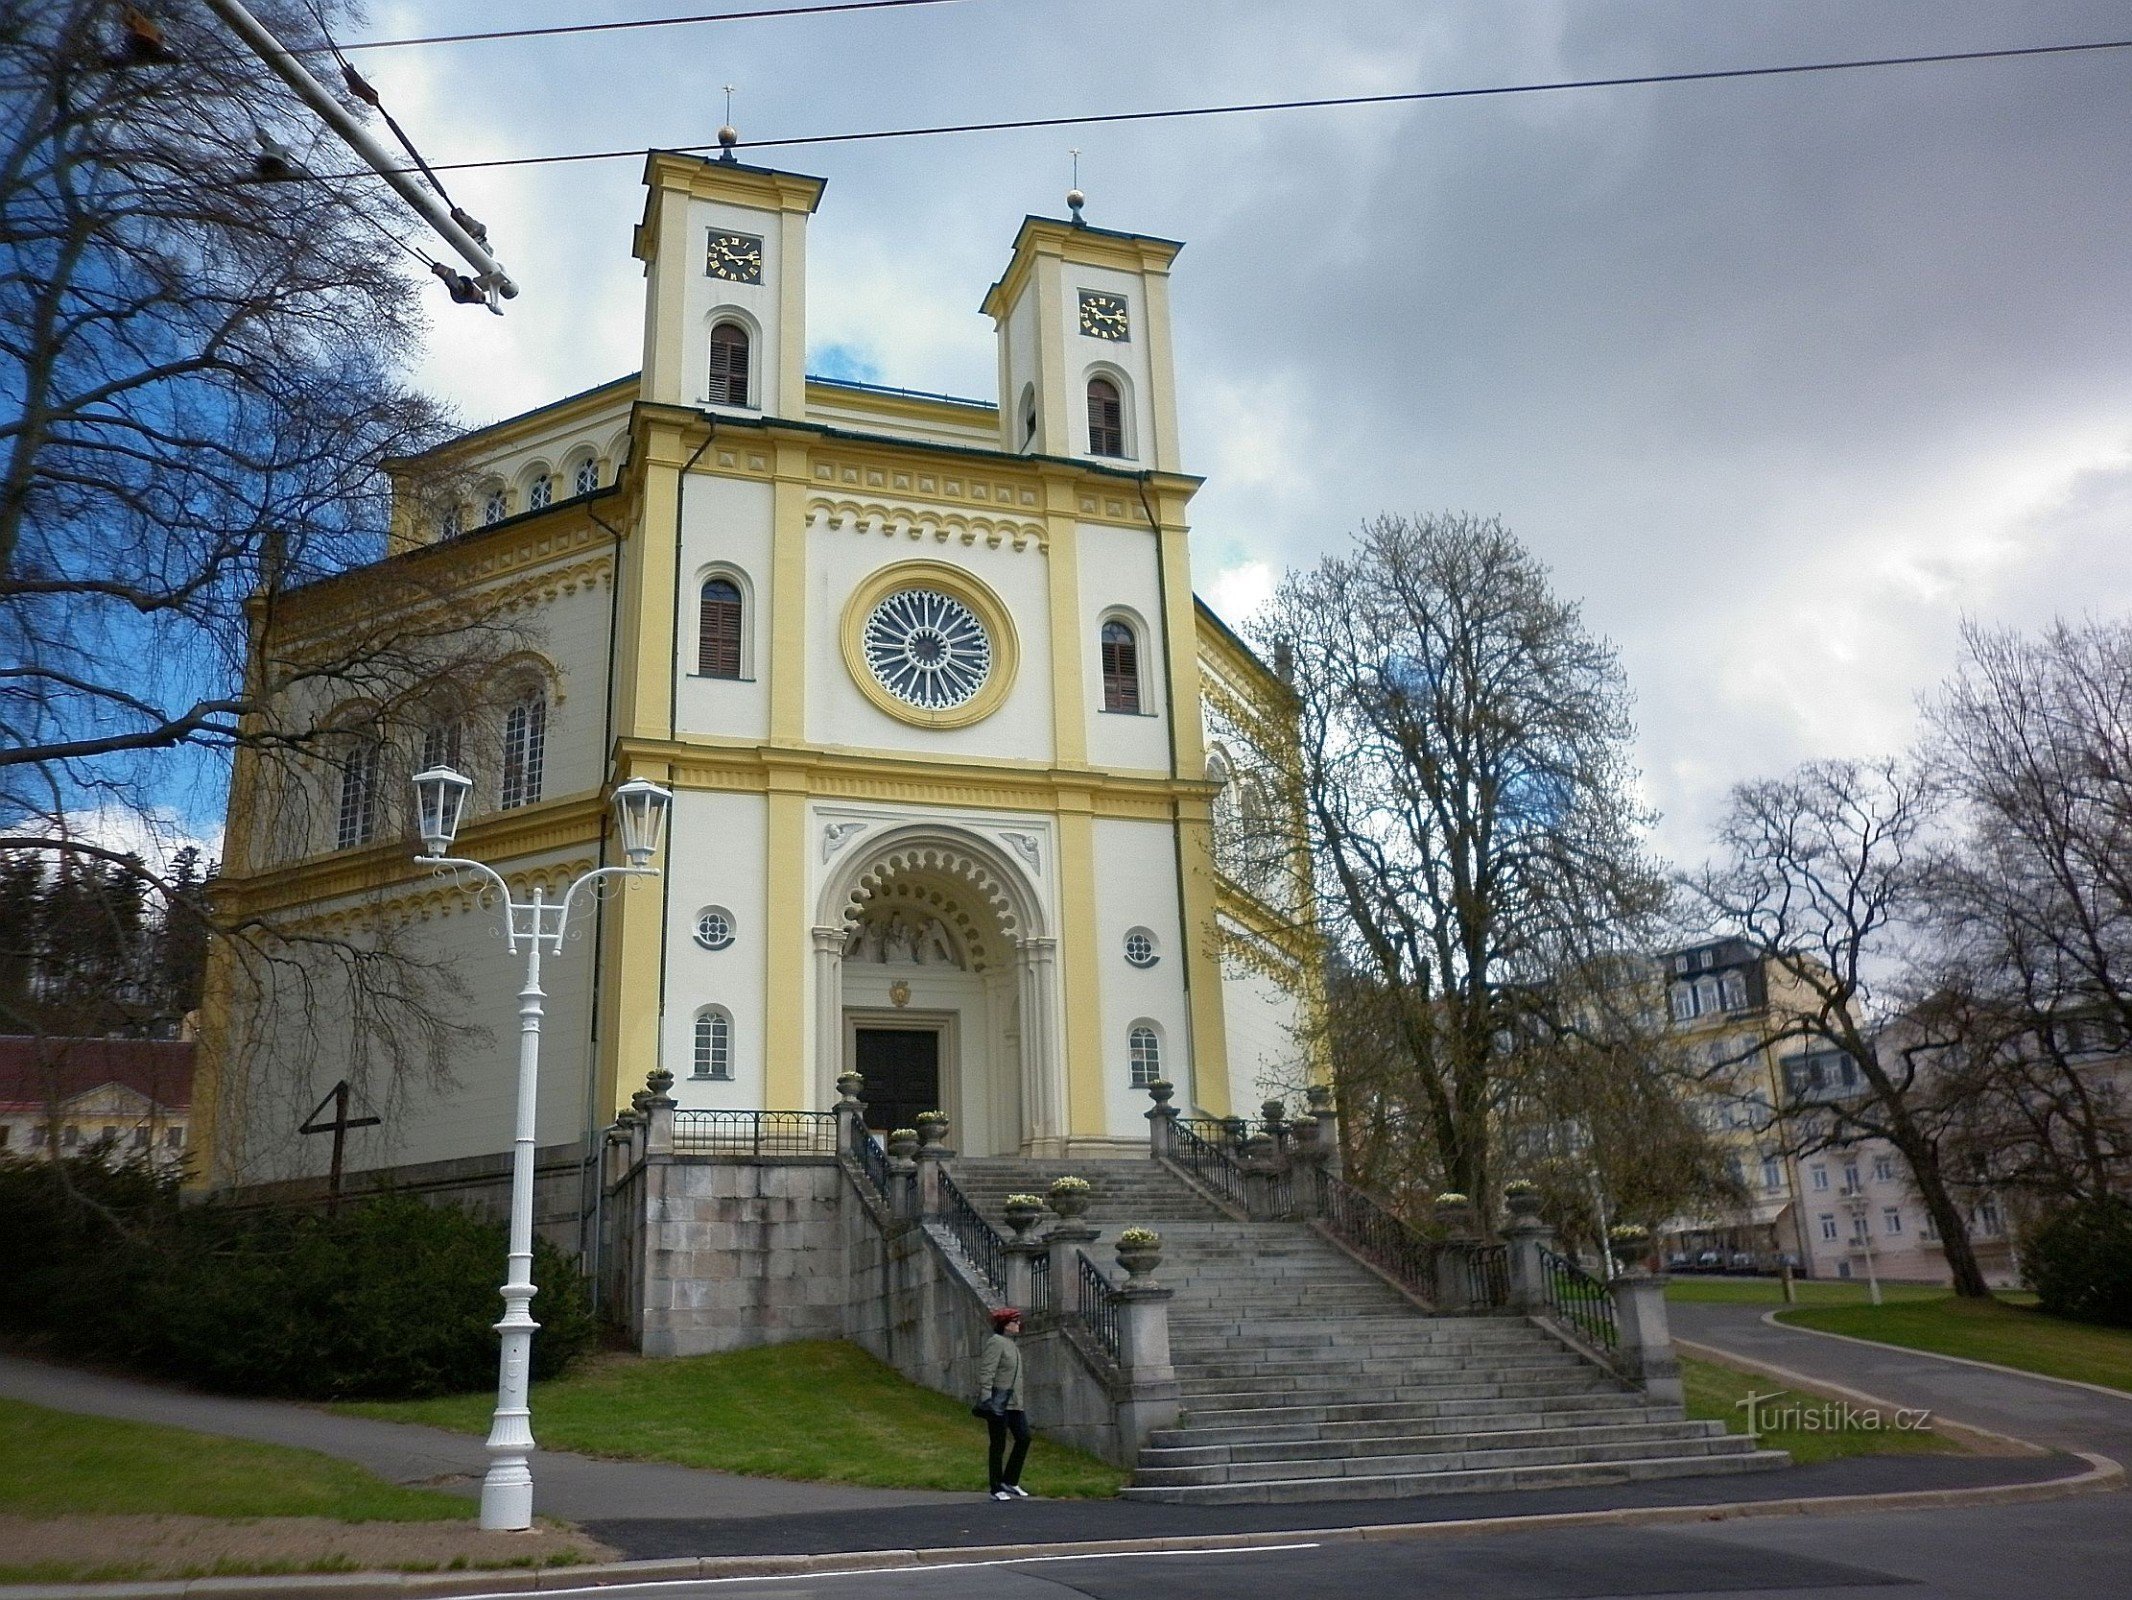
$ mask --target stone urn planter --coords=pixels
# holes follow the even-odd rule
[[[1647,1268],[1651,1244],[1650,1229],[1639,1224],[1620,1224],[1609,1229],[1608,1240],[1611,1252],[1621,1272],[1641,1272]]]
[[[1175,1085],[1167,1081],[1158,1079],[1146,1085],[1146,1091],[1158,1109],[1167,1109],[1175,1094]]]
[[[1321,1084],[1314,1084],[1307,1087],[1305,1092],[1309,1110],[1313,1115],[1321,1117],[1330,1113],[1332,1109],[1332,1090],[1330,1086]]]
[[[1278,1141],[1286,1124],[1286,1109],[1284,1103],[1277,1099],[1269,1099],[1260,1107],[1262,1124],[1267,1133]]]
[[[1249,1134],[1249,1124],[1245,1118],[1234,1116],[1221,1118],[1221,1125],[1226,1144],[1232,1149],[1241,1150]]]
[[[1541,1196],[1538,1186],[1528,1180],[1512,1180],[1504,1186],[1503,1195],[1506,1210],[1513,1219],[1522,1219],[1537,1216],[1541,1203]]]
[[[1053,1181],[1047,1191],[1047,1201],[1051,1210],[1062,1219],[1071,1221],[1085,1214],[1092,1202],[1092,1188],[1086,1179],[1065,1175]]]
[[[674,1074],[669,1070],[659,1066],[647,1074],[645,1082],[648,1090],[654,1099],[662,1099],[666,1097],[674,1081]]]
[[[860,1104],[860,1097],[864,1084],[864,1077],[855,1071],[842,1074],[836,1079],[836,1086],[843,1101],[847,1104]]]
[[[1435,1196],[1432,1208],[1434,1222],[1452,1238],[1471,1238],[1475,1231],[1475,1211],[1469,1197],[1462,1193],[1447,1191]]]
[[[921,1143],[916,1129],[900,1128],[891,1130],[886,1142],[886,1149],[892,1158],[899,1161],[909,1161]]]
[[[1007,1197],[1004,1209],[1004,1216],[1017,1242],[1026,1240],[1035,1223],[1044,1216],[1046,1209],[1043,1197],[1030,1194],[1012,1194]]]
[[[916,1130],[921,1146],[932,1147],[944,1143],[950,1130],[950,1120],[944,1112],[928,1111],[917,1116],[914,1120]]]
[[[1144,1284],[1162,1259],[1160,1233],[1144,1227],[1133,1227],[1121,1231],[1115,1242],[1116,1259],[1128,1276],[1128,1286]]]

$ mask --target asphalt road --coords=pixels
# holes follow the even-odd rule
[[[2132,1594],[2132,1503],[2120,1493],[2029,1505],[1838,1517],[1789,1517],[1629,1529],[1566,1529],[1454,1537],[1336,1543],[1218,1553],[1076,1557],[772,1580],[740,1579],[601,1588],[608,1600],[655,1594],[666,1600],[808,1600],[1298,1600],[1583,1600],[1633,1596],[1880,1597],[1892,1590],[1927,1600],[2114,1600]]]

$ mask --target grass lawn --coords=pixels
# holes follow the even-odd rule
[[[1782,1322],[1938,1353],[1994,1362],[2028,1371],[2132,1391],[2132,1331],[2062,1320],[2027,1305],[2006,1300],[1966,1301],[1941,1293],[1934,1299],[1874,1306],[1860,1304],[1804,1307],[1783,1313]]]
[[[1739,1404],[1751,1393],[1762,1397],[1780,1416],[1795,1406],[1825,1417],[1841,1410],[1839,1403],[1781,1389],[1774,1379],[1747,1374],[1721,1365],[1684,1356],[1680,1359],[1689,1417],[1722,1421],[1734,1434],[1747,1431],[1746,1410]],[[1882,1424],[1831,1431],[1801,1427],[1764,1427],[1759,1439],[1764,1448],[1787,1450],[1795,1463],[1804,1464],[1860,1455],[1941,1451],[1958,1448],[1945,1438],[1927,1431],[1895,1429],[1892,1414],[1878,1413]]]
[[[1669,1303],[1763,1304],[1777,1307],[1784,1304],[1780,1280],[1774,1278],[1677,1276],[1670,1279],[1666,1293]],[[1868,1285],[1862,1280],[1795,1279],[1796,1304],[1807,1306],[1869,1304]],[[1927,1300],[1942,1297],[1947,1292],[1943,1286],[1904,1284],[1882,1284],[1883,1298],[1889,1302]]]
[[[175,1428],[66,1413],[0,1398],[0,1514],[26,1516],[161,1514],[221,1517],[322,1517],[345,1522],[454,1520],[471,1518],[474,1508],[469,1500],[391,1484],[350,1463],[309,1451],[206,1435]]]
[[[982,1491],[986,1486],[984,1425],[969,1415],[967,1405],[906,1381],[853,1344],[816,1340],[692,1358],[599,1357],[563,1378],[534,1384],[531,1403],[536,1436],[544,1447],[606,1457],[665,1461],[741,1474],[884,1487]],[[1038,1437],[1024,1477],[1033,1494],[1049,1497],[1109,1497],[1127,1475],[1094,1457]],[[404,1402],[348,1402],[337,1408],[354,1414],[486,1433],[494,1397],[483,1394]]]

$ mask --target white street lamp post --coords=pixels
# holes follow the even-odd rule
[[[641,778],[619,785],[612,796],[628,866],[597,868],[578,877],[555,903],[536,885],[530,902],[513,900],[507,881],[483,862],[448,856],[473,781],[442,765],[415,775],[418,825],[425,847],[416,862],[446,871],[472,871],[487,877],[500,895],[510,953],[526,953],[525,980],[519,996],[520,1033],[507,1270],[501,1293],[506,1310],[495,1326],[501,1337],[498,1397],[486,1446],[490,1459],[481,1494],[480,1527],[485,1530],[527,1530],[533,1525],[533,1490],[529,1456],[534,1447],[528,1402],[531,1339],[538,1326],[528,1308],[537,1288],[532,1281],[533,1188],[539,1043],[544,1010],[540,974],[543,952],[558,954],[578,892],[610,879],[658,875],[651,862],[659,847],[671,801],[669,792]]]

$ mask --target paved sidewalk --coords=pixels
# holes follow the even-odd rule
[[[0,1354],[0,1396],[58,1410],[151,1423],[317,1451],[351,1461],[394,1483],[424,1485],[474,1498],[487,1462],[480,1437],[445,1430],[352,1417],[300,1404],[209,1395]],[[618,1519],[714,1519],[871,1512],[892,1508],[991,1502],[982,1495],[863,1488],[748,1477],[665,1464],[608,1461],[544,1449],[533,1456],[537,1511],[578,1523]],[[973,1450],[982,1451],[982,1435],[973,1433]]]
[[[1849,1386],[1902,1405],[1929,1407],[1937,1414],[2058,1449],[2096,1451],[2132,1468],[2132,1394],[2114,1395],[1952,1361],[1923,1353],[1856,1343],[1763,1321],[1769,1307],[1669,1302],[1669,1321],[1676,1336],[1827,1381]]]

